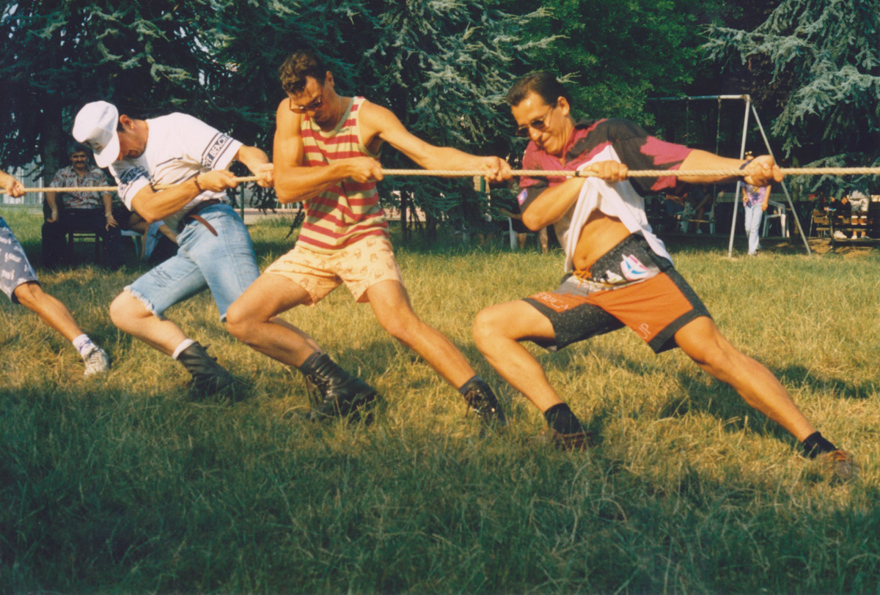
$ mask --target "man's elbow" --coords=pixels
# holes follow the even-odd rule
[[[299,193],[294,192],[290,190],[286,190],[280,186],[276,183],[275,187],[275,191],[277,199],[281,204],[287,204],[292,203],[299,202],[303,200]]]

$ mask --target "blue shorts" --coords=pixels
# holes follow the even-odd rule
[[[14,295],[15,289],[22,284],[30,282],[38,283],[35,271],[29,262],[22,247],[3,218],[0,216],[0,288],[14,304],[18,302]]]
[[[216,237],[203,223],[190,219],[178,236],[178,251],[176,255],[148,272],[124,289],[141,301],[154,315],[161,317],[168,308],[208,288],[211,292],[219,311],[221,321],[225,321],[228,308],[250,285],[260,275],[248,230],[237,213],[227,204],[217,204],[203,209],[198,214],[217,231]]]

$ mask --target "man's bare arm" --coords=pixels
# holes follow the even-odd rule
[[[258,178],[257,184],[262,187],[272,187],[274,181],[273,176],[274,166],[269,160],[267,154],[262,150],[253,146],[241,146],[235,156],[234,159],[242,163]]]
[[[235,176],[228,170],[214,170],[201,173],[187,181],[168,189],[155,192],[151,186],[146,186],[137,192],[132,201],[132,207],[149,223],[162,219],[178,211],[203,191],[209,190],[218,192],[230,188],[234,188],[239,184],[235,180]]]
[[[689,170],[739,170],[746,162],[740,159],[726,158],[701,150],[694,150],[685,159],[679,168],[680,173]],[[766,186],[774,182],[781,182],[784,176],[772,156],[768,155],[761,155],[748,162],[744,170],[747,174],[744,178],[745,182],[755,186]],[[697,184],[706,184],[736,180],[738,176],[679,176],[680,181]]]
[[[585,179],[579,178],[571,178],[556,186],[545,190],[522,212],[522,223],[532,231],[537,231],[560,220],[575,204],[581,192]]]
[[[276,194],[280,202],[285,203],[306,201],[319,195],[333,185],[347,178],[360,182],[382,179],[381,166],[377,160],[366,157],[340,160],[323,167],[312,167],[304,165],[304,148],[300,130],[302,116],[291,111],[286,98],[280,103],[276,113],[276,128],[273,152],[275,171],[275,184]]]
[[[434,146],[420,139],[408,131],[394,114],[390,110],[366,101],[361,108],[361,120],[365,138],[361,140],[366,144],[376,136],[403,153],[422,167],[430,170],[480,171],[489,181],[498,182],[511,178],[510,168],[506,161],[494,156],[483,157],[474,155],[452,148]]]
[[[59,216],[57,204],[57,193],[53,191],[47,191],[45,194],[47,203],[50,209],[50,214],[48,218],[47,217],[47,222],[52,223],[56,222],[58,220]]]
[[[0,187],[2,187],[6,193],[13,197],[19,197],[25,195],[25,189],[22,183],[13,176],[0,170]]]

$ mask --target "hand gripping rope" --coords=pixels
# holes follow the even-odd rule
[[[678,177],[744,177],[749,175],[745,170],[630,170],[627,174],[627,178]],[[880,175],[880,167],[847,167],[845,168],[779,168],[782,174],[788,176],[805,175],[809,176],[822,175],[835,176],[858,175]],[[386,176],[458,177],[482,177],[486,172],[477,170],[469,171],[446,170],[396,169],[383,169],[382,173]],[[562,170],[558,171],[540,170],[511,170],[512,176],[549,177],[597,177],[598,174],[588,171],[578,171]],[[62,188],[44,187],[24,188],[25,193],[46,192],[106,192],[117,191],[118,186],[102,186],[98,187],[66,187]],[[235,182],[241,183],[258,181],[256,176],[234,178]],[[153,189],[162,190],[171,188],[175,185],[157,185]],[[0,194],[6,193],[4,189],[0,188]]]

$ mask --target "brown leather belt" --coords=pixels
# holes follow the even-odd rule
[[[213,235],[218,236],[218,233],[212,225],[202,217],[198,213],[208,207],[218,204],[222,204],[223,201],[216,199],[208,199],[210,200],[203,201],[196,205],[192,210],[187,213],[181,221],[179,227],[178,232],[182,231],[184,225],[190,220],[197,221],[206,227]]]

